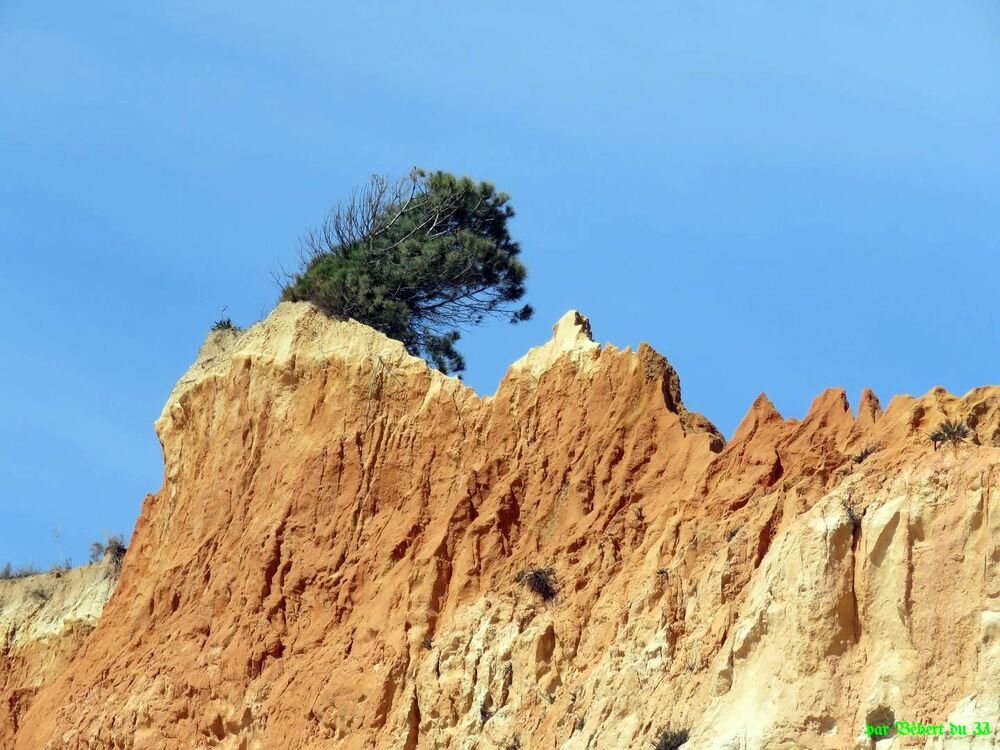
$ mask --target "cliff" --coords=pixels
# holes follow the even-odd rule
[[[939,389],[919,398],[895,397],[884,411],[869,392],[854,416],[841,389],[821,393],[803,421],[786,419],[761,395],[727,445],[709,421],[683,406],[678,375],[664,358],[645,345],[634,351],[595,344],[585,317],[571,311],[557,324],[553,339],[514,364],[493,396],[484,398],[407,354],[401,345],[353,321],[330,321],[309,305],[282,303],[266,320],[241,333],[213,333],[155,423],[166,462],[163,487],[145,500],[119,582],[98,624],[69,663],[24,702],[17,723],[0,726],[0,746],[19,748],[167,748],[601,749],[642,748],[665,726],[691,729],[686,748],[868,748],[863,726],[887,715],[907,721],[1000,722],[1000,616],[993,475],[1000,456],[1000,389],[980,388],[959,399]],[[925,434],[945,416],[966,418],[975,433],[970,443],[934,449]],[[523,572],[551,567],[557,595],[548,601],[530,589]],[[878,747],[909,746],[902,736]]]
[[[16,579],[0,580],[0,747],[7,747],[22,724],[22,717],[38,690],[61,674],[96,624],[117,580],[117,568],[111,560],[70,570],[61,570]]]

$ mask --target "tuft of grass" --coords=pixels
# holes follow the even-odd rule
[[[672,730],[665,728],[660,731],[652,743],[655,750],[676,750],[686,743],[689,737],[689,733],[687,729],[676,730]]]
[[[233,324],[232,320],[225,313],[228,306],[223,306],[220,312],[220,318],[215,321],[211,327],[211,331],[231,331],[238,332],[242,330],[239,327]]]
[[[229,330],[239,332],[241,329],[235,325],[229,317],[225,317],[219,319],[214,322],[211,328],[211,332]]]
[[[35,586],[29,589],[27,593],[30,598],[35,601],[41,603],[47,602],[51,597],[51,592],[47,589],[41,586]]]
[[[935,428],[928,436],[934,445],[935,451],[940,443],[949,442],[954,445],[961,441],[966,440],[972,433],[971,429],[965,421],[946,419]]]
[[[868,445],[852,456],[852,462],[855,464],[861,464],[869,457],[878,450],[878,446],[872,445]]]
[[[854,528],[858,528],[861,524],[862,520],[861,517],[854,508],[845,501],[842,501],[842,505],[847,515],[850,522]]]
[[[556,581],[554,570],[550,567],[538,567],[527,571],[521,571],[515,577],[515,582],[523,584],[539,595],[545,601],[549,601],[555,598],[557,594]]]
[[[504,750],[521,750],[521,743],[519,735],[515,734],[506,744]]]

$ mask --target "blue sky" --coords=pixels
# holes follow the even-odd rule
[[[938,384],[957,392],[998,380],[998,251],[1000,247],[1000,8],[994,0],[839,2],[407,3],[36,3],[0,2],[0,290],[5,318],[0,346],[0,562],[84,561],[88,542],[106,532],[130,532],[144,495],[161,486],[163,458],[151,424],[223,304],[240,325],[254,322],[276,302],[271,271],[294,262],[297,238],[371,172],[400,174],[417,165],[485,178],[512,194],[536,318],[528,324],[481,329],[466,335],[467,383],[491,393],[510,362],[547,337],[553,321],[573,306],[591,317],[596,338],[623,346],[647,340],[679,369],[686,402],[730,434],[756,395],[765,390],[786,416],[802,416],[814,396],[827,386],[845,386],[853,402],[867,384],[886,402],[893,393],[921,393]]]

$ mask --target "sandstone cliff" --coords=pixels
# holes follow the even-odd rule
[[[0,747],[8,747],[21,724],[21,719],[39,689],[56,678],[65,668],[96,624],[117,580],[117,568],[111,560],[70,570],[61,570],[18,579],[0,580]]]
[[[331,322],[309,305],[283,303],[264,321],[240,334],[214,333],[173,392],[156,426],[165,456],[164,486],[144,503],[119,585],[78,654],[0,730],[0,745],[19,748],[165,748],[617,749],[646,747],[661,726],[690,728],[686,748],[870,748],[861,732],[870,714],[908,720],[1000,723],[1000,612],[993,474],[1000,459],[1000,389],[984,387],[959,398],[942,391],[893,399],[884,412],[869,392],[854,415],[840,389],[821,394],[803,421],[786,419],[761,395],[727,445],[707,419],[684,408],[677,374],[664,358],[643,344],[636,352],[593,343],[586,318],[571,312],[557,324],[553,340],[514,363],[495,395],[484,398],[407,354],[401,345],[355,322]],[[966,417],[976,433],[970,444],[933,449],[925,433],[946,415]],[[536,566],[553,568],[558,594],[547,602],[516,580]],[[976,746],[946,738],[928,746]],[[911,746],[908,737],[878,747]]]

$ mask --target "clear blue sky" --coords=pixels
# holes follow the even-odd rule
[[[647,340],[672,361],[681,374],[686,402],[730,434],[756,395],[764,389],[786,416],[801,416],[823,387],[844,385],[853,401],[867,384],[885,401],[895,392],[921,393],[938,384],[957,392],[997,380],[1000,228],[1000,6],[994,0],[783,2],[296,2],[46,3],[0,2],[0,293],[4,318],[0,378],[0,560],[45,564],[69,556],[82,563],[88,542],[108,531],[130,532],[144,494],[160,487],[163,462],[151,424],[223,304],[238,324],[252,323],[276,301],[270,271],[293,262],[297,237],[371,172],[404,173],[414,164],[487,178],[512,195],[537,318],[519,327],[501,326],[466,335],[467,383],[491,393],[510,362],[547,337],[551,323],[572,306],[591,316],[596,338],[623,346]]]

